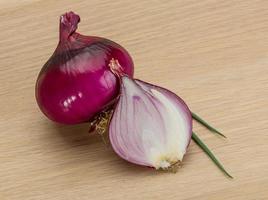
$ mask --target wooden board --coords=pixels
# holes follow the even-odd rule
[[[246,0],[229,1],[219,0],[190,1],[177,0],[167,1],[151,0],[147,1],[137,0],[98,1],[36,0],[1,0],[0,5],[0,140],[0,200],[63,199],[71,200],[94,199],[130,199],[136,200],[143,199],[228,200],[261,200],[268,199],[268,1]],[[195,123],[194,129],[210,147],[233,176],[233,180],[227,179],[195,144],[191,143],[182,168],[176,174],[159,172],[126,163],[116,156],[110,147],[106,147],[98,136],[88,135],[88,124],[73,126],[57,125],[45,118],[36,105],[34,93],[35,82],[38,72],[55,49],[58,39],[58,26],[59,15],[70,10],[79,13],[82,20],[78,27],[82,34],[103,36],[118,42],[129,50],[135,62],[135,77],[170,89],[182,97],[193,110],[224,132],[228,139],[223,139],[215,136]]]

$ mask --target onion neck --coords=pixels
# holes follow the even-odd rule
[[[72,36],[73,32],[74,34],[76,30],[80,21],[80,19],[79,15],[75,14],[75,13],[71,11],[66,13],[62,15],[61,14],[60,21],[60,35],[59,35],[61,43],[62,42],[68,40],[70,36]]]
[[[117,76],[121,79],[122,76],[126,76],[126,75],[123,71],[123,67],[122,67],[117,59],[112,58],[109,63],[110,70]]]

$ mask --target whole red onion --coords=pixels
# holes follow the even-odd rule
[[[86,36],[80,34],[76,32],[77,26],[80,20],[79,16],[72,12],[68,12],[60,17],[60,40],[55,51],[43,67],[38,77],[36,84],[36,97],[39,107],[46,116],[52,120],[60,123],[69,124],[74,124],[88,121],[94,116],[103,110],[118,94],[120,86],[119,81],[109,68],[109,64],[112,59],[118,60],[122,67],[122,71],[132,78],[134,72],[132,59],[128,53],[123,47],[116,43],[107,39],[98,37]]]

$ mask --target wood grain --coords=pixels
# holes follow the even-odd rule
[[[1,0],[0,5],[0,132],[0,200],[53,199],[57,200],[106,199],[175,199],[193,200],[198,199],[261,200],[268,199],[268,42],[268,1],[246,0],[207,0],[201,1],[189,0],[185,1],[179,0],[163,1],[157,0],[141,1],[119,0],[115,1],[101,0],[56,1],[48,0]],[[224,164],[227,169],[235,178],[231,181],[223,175],[194,143],[191,144],[183,166],[176,174],[162,173],[129,164],[123,161],[114,154],[111,148],[103,145],[99,136],[88,135],[88,125],[68,126],[54,124],[43,116],[36,104],[34,94],[34,87],[37,74],[56,46],[58,38],[58,23],[59,15],[71,9],[81,15],[82,20],[78,28],[81,33],[106,37],[118,42],[127,48],[135,61],[135,76],[139,78],[168,88],[180,95],[193,110],[224,132],[229,139],[225,140],[213,135],[195,123],[194,129],[211,148]]]

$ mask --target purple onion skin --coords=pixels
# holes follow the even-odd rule
[[[60,24],[60,41],[55,51],[43,67],[38,77],[36,84],[36,100],[42,112],[50,119],[56,122],[66,124],[76,124],[86,122],[100,112],[118,95],[120,86],[119,79],[110,71],[109,64],[112,58],[119,61],[122,67],[123,72],[132,78],[134,71],[133,62],[127,51],[120,45],[110,40],[101,37],[83,36],[75,31],[80,20],[79,16],[71,12],[61,16]]]

